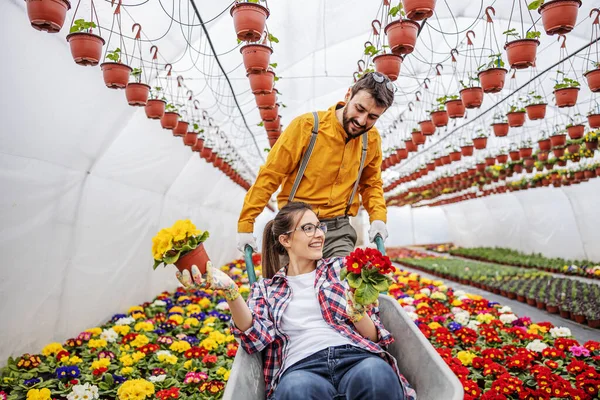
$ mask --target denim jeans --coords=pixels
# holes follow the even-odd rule
[[[285,371],[280,380],[273,395],[269,400],[307,399],[324,400],[328,399],[365,400],[377,399],[396,400],[405,400],[404,390],[395,372],[387,362],[375,354],[352,345],[342,345],[322,350],[296,363]]]

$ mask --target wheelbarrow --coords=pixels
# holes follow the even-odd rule
[[[387,295],[380,294],[379,299],[380,317],[383,324],[392,334],[395,340],[386,350],[397,359],[399,369],[416,391],[419,400],[462,400],[464,395],[462,384],[395,299]],[[250,355],[240,347],[235,357],[228,382],[226,386],[223,399],[228,400],[262,400],[266,399],[263,369],[262,354],[258,352]],[[245,249],[245,261],[250,284],[255,282],[256,278],[252,261],[252,249],[248,245]],[[377,236],[375,240],[379,250],[385,255],[382,237]]]

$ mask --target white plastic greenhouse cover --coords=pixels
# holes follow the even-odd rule
[[[1,82],[0,181],[2,192],[0,251],[3,256],[0,286],[0,316],[2,323],[0,366],[8,356],[39,351],[47,342],[62,341],[160,293],[176,286],[172,268],[152,270],[151,239],[160,228],[171,225],[176,219],[187,218],[212,234],[205,246],[214,262],[219,264],[241,256],[235,248],[236,223],[246,192],[147,117],[142,109],[127,106],[123,92],[104,88],[100,68],[78,67],[72,60],[65,37],[77,2],[73,4],[61,33],[49,34],[30,28],[23,0],[1,0],[0,5]],[[389,246],[452,241],[464,245],[500,245],[567,257],[600,259],[599,207],[600,181],[563,189],[550,188],[484,198],[444,207],[428,208],[389,208]],[[143,38],[157,40],[161,63],[173,62],[175,76],[179,74],[251,168],[241,171],[252,182],[269,144],[263,129],[255,125],[261,121],[244,73],[227,2],[195,0],[224,69],[228,74],[244,116],[257,141],[255,145],[187,1],[159,0],[144,1],[124,0],[123,33],[129,35],[133,20],[142,24]],[[269,30],[279,38],[272,60],[278,63],[280,101],[288,106],[280,110],[284,126],[301,113],[327,108],[343,98],[371,30],[371,21],[377,17],[380,1],[351,0],[342,2],[305,0],[301,1],[270,1]],[[488,5],[496,5],[496,33],[506,28],[510,10],[498,1],[452,0],[439,2],[433,25],[422,32],[414,55],[406,58],[397,85],[399,89],[395,105],[379,121],[385,149],[397,147],[420,117],[406,108],[425,77],[433,78],[433,64],[446,62],[442,79],[445,87],[457,86],[452,79],[448,48],[464,46],[464,32],[471,27],[481,39],[483,34],[482,11]],[[542,37],[538,65],[551,64],[558,59],[554,37]],[[577,49],[589,41],[591,26],[587,21],[567,36],[569,49]],[[95,1],[102,28],[111,26],[111,1]],[[387,184],[412,167],[411,163],[383,174]],[[192,34],[167,16],[165,9],[179,20],[196,26]],[[256,235],[272,214],[266,211],[257,222]],[[584,0],[580,20],[585,20],[592,0]],[[590,104],[590,92],[581,90],[581,104]],[[498,98],[487,96],[481,110],[489,108]],[[89,16],[89,1],[83,0],[79,11]],[[529,78],[529,72],[516,75],[519,85]],[[534,133],[540,127],[530,126],[518,135]],[[550,116],[563,117],[555,107],[549,109]],[[546,94],[551,92],[552,81],[543,82]],[[462,32],[458,35],[438,34],[435,29],[445,32]],[[392,129],[401,114],[405,122]],[[145,58],[151,42],[144,43]]]

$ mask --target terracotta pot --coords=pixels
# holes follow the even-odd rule
[[[471,88],[462,89],[459,93],[464,106],[468,109],[479,108],[483,101],[483,91],[481,87],[473,87]]]
[[[575,171],[574,176],[576,180],[580,180],[584,179],[584,171]]]
[[[195,265],[199,268],[200,272],[204,274],[206,271],[206,263],[211,260],[208,256],[202,243],[193,250],[180,257],[179,260],[174,263],[177,268],[180,272],[187,270],[191,273],[191,267]],[[251,4],[249,3],[243,3],[246,4]]]
[[[566,310],[559,309],[560,316],[563,318],[565,318],[569,319],[570,317],[570,311],[566,311]]]
[[[508,160],[508,154],[500,154],[496,156],[496,158],[499,164],[505,164]]]
[[[241,47],[240,51],[243,56],[243,61],[247,72],[259,71],[265,71],[268,69],[271,55],[273,51],[271,47],[261,44],[249,44]]]
[[[426,138],[423,134],[423,133],[419,131],[416,131],[411,133],[412,139],[415,145],[420,145],[425,144]]]
[[[491,68],[484,71],[479,72],[478,75],[484,93],[496,93],[500,92],[503,88],[505,83],[505,77],[507,73],[507,70],[503,68]]]
[[[559,311],[559,310],[558,306],[553,306],[546,304],[546,310],[551,313],[553,314],[557,314]]]
[[[134,106],[146,106],[149,95],[150,90],[150,86],[146,84],[133,82],[127,84],[125,92],[127,100],[129,105]]]
[[[510,66],[515,69],[522,69],[527,68],[535,64],[537,49],[540,42],[535,39],[519,39],[517,40],[506,43],[504,47],[507,52],[508,61]]]
[[[491,166],[495,165],[496,159],[495,157],[487,157],[486,156],[485,161],[486,166]]]
[[[146,114],[148,118],[153,119],[160,119],[164,115],[166,103],[164,100],[156,99],[149,99],[146,104],[145,109]]]
[[[70,2],[67,0],[26,0],[28,16],[32,27],[38,30],[45,31],[51,33],[55,33],[60,31],[63,25],[67,11],[71,8]]]
[[[375,70],[380,73],[387,76],[391,81],[396,81],[398,77],[400,72],[401,64],[403,60],[401,56],[396,54],[381,54],[374,57],[373,61],[375,65]]]
[[[587,323],[590,328],[600,328],[600,319],[593,320],[589,320],[588,318]]]
[[[198,139],[198,134],[195,132],[186,132],[184,136],[183,137],[183,141],[184,145],[189,146],[191,147],[195,145]],[[178,125],[178,126],[181,125],[181,121]]]
[[[265,108],[263,109],[259,109],[260,116],[263,121],[271,121],[279,118],[278,112],[279,110],[279,106],[277,105],[274,107],[269,109]]]
[[[456,151],[454,152],[450,152],[449,155],[451,162],[460,161],[462,157],[462,155],[460,151]]]
[[[278,134],[271,134],[267,136],[269,137],[268,138],[271,149],[274,146],[280,135]]]
[[[95,34],[80,32],[73,33],[70,33],[66,38],[70,45],[71,53],[74,60],[77,64],[85,66],[94,66],[98,64],[102,54],[102,48],[105,43],[103,38]]]
[[[179,118],[180,117],[178,113],[174,112],[165,112],[161,118],[161,125],[163,129],[173,129],[177,126]]]
[[[523,169],[523,165],[521,164],[516,164],[512,166],[514,173],[522,173]]]
[[[565,88],[559,89],[554,91],[556,102],[557,107],[570,107],[574,106],[577,102],[578,95],[580,88]]]
[[[537,157],[538,161],[542,162],[546,162],[548,159],[549,153],[546,151],[540,151],[537,155]]]
[[[587,117],[590,128],[595,129],[600,128],[600,114],[592,114]]]
[[[571,31],[576,24],[578,10],[582,3],[580,0],[553,0],[546,2],[540,6],[539,11],[542,17],[542,21],[547,35],[561,34],[565,34]]]
[[[552,147],[560,146],[564,146],[566,143],[566,135],[564,134],[560,134],[558,135],[554,135],[550,137],[550,139]]]
[[[522,295],[517,295],[517,299],[520,303],[521,302],[525,303],[526,301],[526,297]]]
[[[507,112],[508,125],[511,127],[520,127],[524,125],[526,118],[526,112],[509,112],[508,114]]]
[[[577,315],[572,315],[572,319],[576,322],[581,324],[585,324],[586,320],[586,319],[585,315],[579,315],[575,314]]]
[[[448,114],[445,109],[441,111],[435,111],[431,113],[430,112],[431,119],[433,123],[436,127],[443,127],[447,125],[449,120],[449,118]]]
[[[481,150],[486,148],[487,146],[487,137],[479,137],[474,139],[473,140],[473,144],[475,148],[476,149]]]
[[[531,148],[522,148],[520,149],[519,150],[519,154],[520,158],[528,158],[532,156],[532,153],[533,149]]]
[[[275,75],[273,71],[255,72],[249,73],[247,76],[250,82],[250,86],[254,94],[260,94],[271,93],[273,89],[274,79]],[[248,3],[241,3],[244,4],[250,4]]]
[[[127,65],[121,63],[111,62],[105,62],[100,65],[101,69],[103,73],[103,77],[105,84],[108,88],[117,89],[122,89],[126,87],[129,81],[130,73],[133,69]]]
[[[552,146],[552,143],[550,139],[542,139],[544,140],[539,140],[538,143],[539,149],[542,151],[550,151]]]
[[[509,131],[509,124],[507,123],[495,123],[493,124],[492,124],[494,135],[497,137],[503,137],[507,135]]]
[[[513,151],[510,151],[509,154],[511,161],[519,161],[521,157],[520,156],[520,152],[517,150]]]
[[[197,152],[201,152],[204,146],[204,139],[198,137],[196,142],[192,147],[192,151]]]
[[[280,122],[280,118],[277,118],[277,119],[270,121],[262,121],[264,122],[264,126],[266,130],[278,130],[281,126]]]
[[[412,140],[404,140],[405,146],[408,152],[416,152],[418,149],[417,145]]]
[[[565,167],[567,164],[566,160],[558,160],[556,163],[557,165],[561,167]]]
[[[419,123],[421,131],[425,136],[429,136],[435,133],[436,129],[436,128],[432,120],[426,120],[419,122]]]
[[[255,100],[258,108],[260,109],[267,108],[271,108],[275,107],[277,99],[276,95],[277,93],[276,89],[272,91],[272,92],[264,94],[256,94],[255,96]]]
[[[546,112],[546,108],[547,104],[536,104],[534,105],[530,105],[525,107],[527,114],[528,118],[531,120],[537,120],[545,118]]]
[[[533,298],[526,298],[526,300],[527,304],[531,306],[535,306],[536,304],[536,300]]]
[[[461,100],[456,99],[458,100],[451,100],[445,103],[446,108],[449,118],[460,118],[464,117],[465,113],[465,107]]]
[[[563,147],[556,147],[552,149],[552,150],[556,158],[558,158],[564,156],[565,152],[565,148]]]
[[[241,2],[236,4],[229,10],[234,22],[234,26],[238,40],[243,41],[254,42],[259,40],[265,30],[266,20],[269,16],[269,10],[261,5],[254,3],[249,3]]]
[[[587,179],[591,179],[596,177],[596,173],[595,170],[588,170],[584,171],[584,177]]]
[[[396,154],[399,156],[400,160],[406,159],[408,156],[408,151],[406,148],[396,149]]]
[[[589,150],[596,150],[598,147],[598,141],[593,141],[595,142],[585,142],[586,148]]]
[[[536,300],[536,307],[539,309],[545,309],[545,303],[539,300]]]
[[[407,18],[418,21],[431,17],[435,8],[436,0],[402,0],[404,10],[406,11]]]
[[[173,130],[173,135],[182,137],[186,135],[188,132],[189,123],[184,121],[178,121],[177,125]]]
[[[420,25],[416,22],[408,19],[403,20],[399,20],[391,22],[385,27],[384,31],[387,36],[388,41],[391,51],[395,54],[408,54],[413,52],[416,43],[418,30],[420,29]]]
[[[508,298],[511,299],[516,299],[517,296],[516,295],[514,292],[507,292]]]
[[[575,125],[567,128],[567,132],[569,136],[571,139],[575,140],[579,139],[583,137],[585,132],[585,126],[583,125]]]
[[[600,92],[600,68],[596,68],[596,69],[584,73],[584,77],[587,79],[588,85],[591,91],[594,92]]]
[[[465,146],[462,146],[461,148],[461,152],[463,156],[472,156],[474,147],[473,145],[469,145]]]
[[[441,157],[442,163],[443,165],[447,165],[451,163],[451,160],[449,155]]]

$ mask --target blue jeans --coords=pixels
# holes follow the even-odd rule
[[[307,399],[321,400],[330,399],[362,400],[367,399],[405,400],[404,390],[395,372],[387,362],[375,354],[352,345],[342,345],[322,350],[296,363],[284,372],[275,391],[270,400]]]

